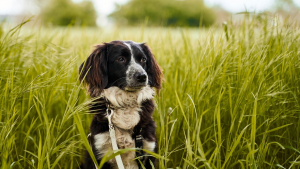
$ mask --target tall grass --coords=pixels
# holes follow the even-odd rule
[[[160,168],[174,167],[184,168],[298,168],[300,163],[300,125],[299,121],[300,105],[300,57],[299,24],[288,25],[283,22],[271,22],[268,17],[264,20],[246,17],[244,21],[238,25],[231,24],[224,25],[224,30],[217,28],[204,29],[128,28],[115,28],[110,30],[83,28],[32,28],[19,26],[13,29],[5,29],[0,38],[0,111],[0,168],[77,168],[82,161],[84,149],[89,148],[86,136],[89,132],[89,126],[92,116],[88,112],[89,98],[81,87],[78,78],[78,66],[89,54],[92,49],[92,45],[117,39],[125,40],[146,41],[151,48],[163,70],[165,78],[161,92],[156,98],[157,106],[154,116],[157,123],[157,135],[160,155],[165,158],[159,161]]]

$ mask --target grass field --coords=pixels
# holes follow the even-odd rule
[[[203,29],[177,28],[114,28],[110,30],[87,28],[60,28],[28,27],[11,29],[4,28],[0,38],[0,165],[2,169],[13,168],[77,168],[82,161],[85,147],[89,147],[86,137],[92,117],[88,112],[89,98],[78,83],[78,67],[90,53],[93,45],[117,39],[146,42],[151,48],[163,70],[165,78],[161,92],[156,98],[157,108],[154,115],[156,121],[160,160],[159,167],[166,168],[300,168],[300,160],[300,41],[299,25],[289,25],[279,22],[275,25],[269,20],[254,20],[247,18],[237,26],[230,24],[225,29],[217,28]]]

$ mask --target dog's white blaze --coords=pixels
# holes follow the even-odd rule
[[[142,72],[146,74],[146,72],[142,67],[140,64],[136,63],[136,62],[134,58],[132,50],[131,45],[125,42],[122,42],[129,48],[131,55],[131,60],[130,60],[128,68],[126,72],[126,80],[127,84],[131,85],[133,83],[134,73],[137,71]],[[146,78],[146,85],[148,82],[148,75]]]
[[[131,47],[131,45],[125,42],[122,42],[129,48],[131,55],[131,59],[130,63],[132,64],[136,63],[134,57],[133,58],[133,53]]]

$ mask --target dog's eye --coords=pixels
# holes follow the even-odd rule
[[[124,57],[119,57],[117,60],[117,61],[125,63],[124,62],[126,61]]]
[[[146,58],[142,58],[141,60],[141,64],[142,63],[146,62]]]

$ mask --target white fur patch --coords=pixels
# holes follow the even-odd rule
[[[140,116],[139,113],[141,110],[141,105],[143,101],[153,99],[155,93],[153,89],[149,86],[145,86],[140,90],[132,92],[126,91],[121,89],[117,87],[111,87],[107,89],[103,89],[105,90],[100,94],[104,97],[111,103],[111,107],[113,108],[114,112],[113,116],[112,117],[112,123],[116,126],[122,129],[128,130],[132,129],[137,125],[140,120]]]
[[[155,141],[149,141],[143,140],[143,149],[147,149],[146,150],[154,152],[155,147],[156,145]]]
[[[103,157],[108,151],[112,151],[112,147],[111,140],[109,132],[104,132],[106,133],[101,133],[94,136],[94,140],[95,140],[94,144],[97,151],[96,156],[99,159]]]
[[[143,101],[153,99],[155,93],[153,89],[149,86],[146,86],[139,90],[131,92],[123,90],[117,87],[114,86],[107,89],[104,89],[102,93],[101,92],[101,96],[107,98],[110,102],[115,108],[121,108],[132,107],[136,106],[136,103],[140,106],[142,102]]]

